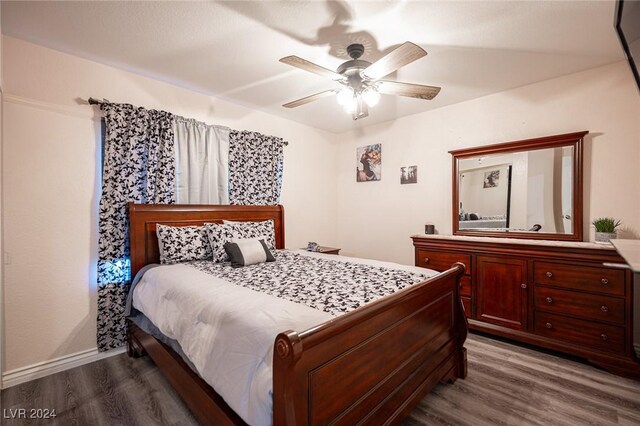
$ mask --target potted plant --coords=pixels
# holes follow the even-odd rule
[[[595,237],[597,242],[608,242],[612,239],[616,239],[617,237],[616,229],[621,225],[621,221],[606,217],[604,218],[599,218],[595,219],[592,223],[595,228]]]

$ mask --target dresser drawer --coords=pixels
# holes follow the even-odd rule
[[[559,340],[586,346],[596,349],[612,352],[624,353],[624,328],[611,325],[607,325],[590,321],[575,319],[537,311],[535,315],[535,333],[539,335]]]
[[[549,288],[547,287],[536,287],[534,293],[536,308],[552,312],[580,317],[591,320],[607,321],[623,325],[625,320],[625,303],[624,299],[601,295]]]
[[[470,297],[471,295],[471,277],[469,276],[462,276],[460,282],[460,295],[462,296],[466,296]]]
[[[470,274],[471,270],[471,256],[465,254],[453,252],[447,252],[431,251],[422,249],[418,249],[416,252],[416,266],[424,267],[441,272],[451,268],[454,262],[460,262],[465,264],[465,274]]]
[[[535,262],[534,267],[534,280],[536,284],[549,285],[573,289],[577,289],[621,296],[625,295],[625,271],[602,267],[591,267],[587,266],[562,264],[547,262]]]

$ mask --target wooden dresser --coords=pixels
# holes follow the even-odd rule
[[[431,235],[412,236],[415,248],[415,265],[441,271],[447,269],[456,261],[466,264],[465,276],[461,283],[461,298],[472,329],[579,356],[614,373],[640,379],[640,367],[633,348],[633,276],[629,270],[615,266],[625,263],[612,246],[600,244]]]

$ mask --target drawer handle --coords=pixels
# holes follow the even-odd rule
[[[522,283],[521,286],[521,288],[525,289],[527,288],[527,284],[526,283]]]
[[[606,278],[602,278],[601,280],[601,284],[606,286],[607,285],[609,284],[609,280]]]
[[[547,297],[546,300],[547,303],[551,304],[553,303],[553,299],[551,297]]]
[[[602,307],[600,308],[603,313],[607,313],[609,310],[609,309],[606,305],[602,305],[604,306],[600,306]]]
[[[553,273],[549,271],[550,272],[546,272],[546,274],[545,274],[547,278],[551,278],[553,277]]]
[[[427,264],[430,262],[430,258],[426,257],[424,259],[424,263]]]
[[[546,328],[550,329],[554,327],[553,326],[551,323],[547,322],[546,324]]]
[[[600,336],[603,341],[607,341],[608,340],[608,336],[607,335],[603,333],[604,334],[600,334],[602,335]]]

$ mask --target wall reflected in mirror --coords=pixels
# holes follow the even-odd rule
[[[499,153],[458,159],[459,199],[459,230],[470,231],[507,231],[569,234],[573,233],[573,182],[574,146],[563,146],[561,147],[515,152]]]

